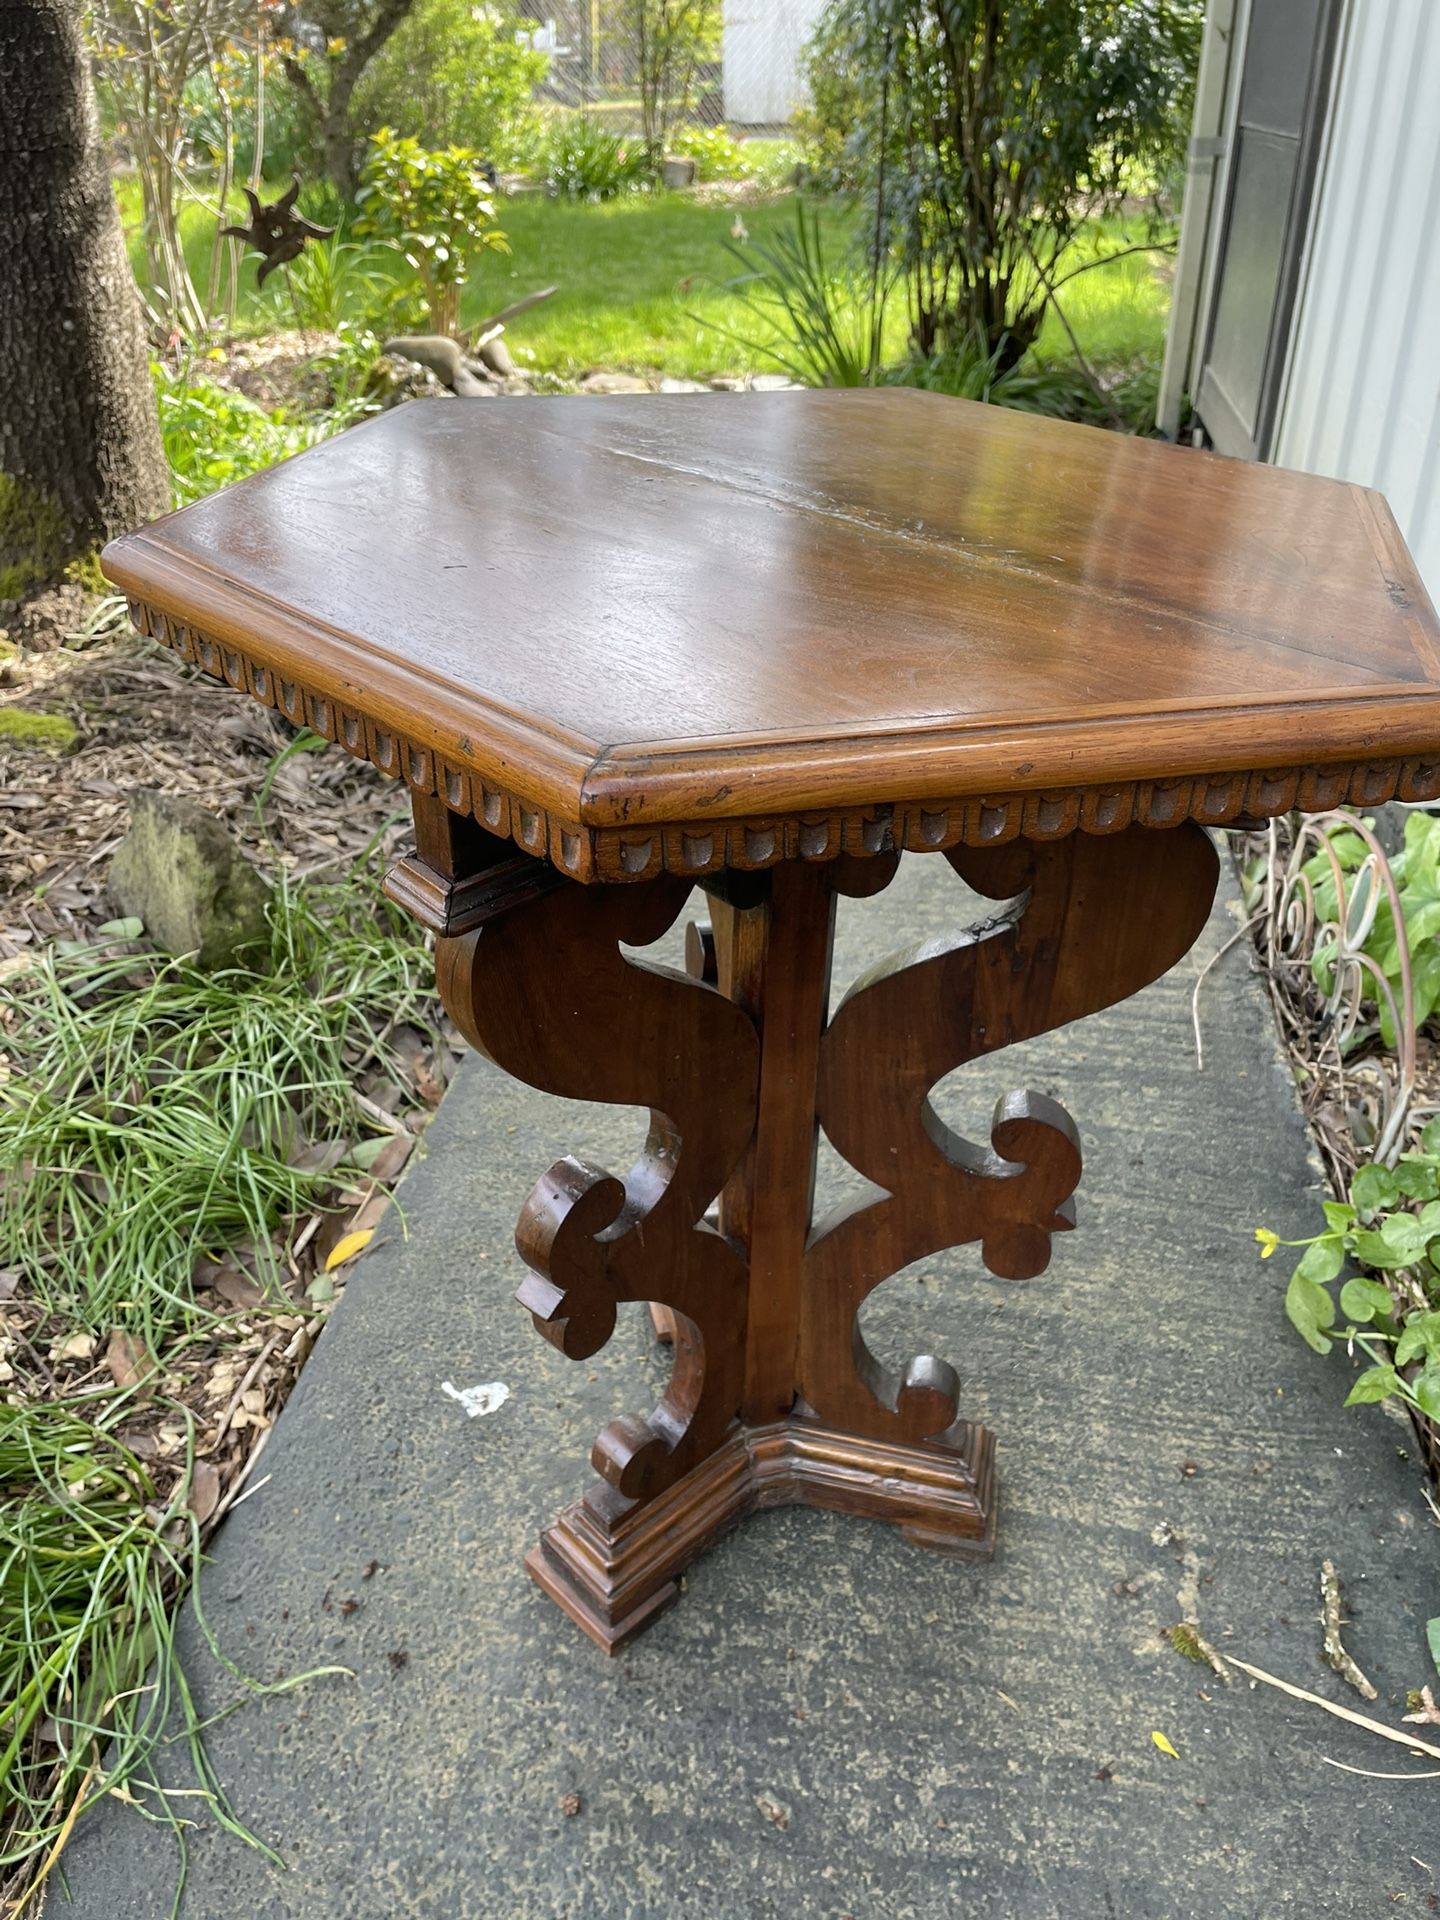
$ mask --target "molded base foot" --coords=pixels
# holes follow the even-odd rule
[[[896,1524],[907,1542],[944,1553],[987,1560],[993,1553],[996,1503],[992,1437],[985,1428],[964,1422],[955,1430],[959,1445],[900,1446],[835,1430],[798,1415],[760,1428],[737,1428],[715,1453],[645,1507],[609,1517],[584,1500],[564,1512],[526,1557],[526,1568],[546,1593],[606,1652],[613,1654],[644,1630],[677,1597],[679,1573],[751,1510],[801,1502]]]

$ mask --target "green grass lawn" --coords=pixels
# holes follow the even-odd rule
[[[568,375],[601,366],[695,378],[760,365],[756,354],[726,339],[717,326],[749,337],[755,323],[723,283],[742,271],[726,247],[736,210],[675,195],[637,196],[595,205],[528,195],[506,201],[501,214],[514,254],[488,256],[465,302],[465,319],[479,318],[535,287],[558,283],[556,298],[518,320],[510,337],[511,350],[533,349],[536,367]],[[757,241],[793,223],[793,195],[739,210],[746,229]],[[838,265],[845,255],[854,217],[849,209],[831,205],[822,213],[827,244]]]
[[[537,192],[502,200],[498,215],[513,252],[484,254],[465,297],[463,315],[467,325],[538,287],[558,283],[559,294],[515,323],[508,338],[513,351],[535,369],[572,377],[599,366],[693,378],[766,366],[764,353],[725,338],[726,330],[751,341],[756,323],[723,283],[741,270],[725,246],[737,210],[672,194],[633,196],[599,204],[549,199]],[[1066,313],[1091,364],[1105,368],[1160,360],[1169,301],[1168,281],[1156,270],[1157,255],[1137,252],[1073,280],[1061,295]],[[246,267],[238,326],[245,332],[294,324],[279,276],[272,276],[266,298],[256,294],[253,257]],[[794,195],[738,209],[750,236],[759,242],[794,222]],[[182,233],[193,276],[204,284],[213,221],[194,204],[182,217]],[[820,209],[827,253],[840,264],[858,215],[837,201]],[[137,273],[144,278],[135,183],[122,179],[117,190]],[[1080,244],[1091,255],[1123,245],[1127,232],[1117,221],[1095,222]],[[1039,343],[1040,357],[1060,362],[1071,356],[1064,329],[1050,313]],[[903,304],[897,300],[887,332],[887,352],[898,361],[905,351]],[[373,320],[374,294],[357,287],[353,320]],[[367,248],[369,264],[389,273],[393,256],[382,246]]]
[[[1060,290],[1059,301],[1090,365],[1106,369],[1147,364],[1160,367],[1171,301],[1170,256],[1158,251],[1129,254],[1081,274]],[[1139,242],[1145,237],[1139,223],[1107,219],[1092,221],[1077,243],[1077,250],[1060,265],[1061,275],[1089,260]],[[1052,309],[1046,314],[1037,348],[1040,357],[1050,361],[1073,361],[1073,353],[1060,320]]]

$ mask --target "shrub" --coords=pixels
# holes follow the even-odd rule
[[[851,161],[878,206],[874,231],[882,249],[904,267],[915,350],[924,357],[977,336],[1013,364],[1033,345],[1055,288],[1098,261],[1073,266],[1071,251],[1092,214],[1119,203],[1139,170],[1160,173],[1182,146],[1202,11],[1196,0],[863,0],[842,0],[822,25],[820,46],[835,63],[840,104],[826,111],[832,139],[849,120],[856,132],[842,143],[837,161]]]
[[[333,237],[312,242],[264,292],[279,325],[296,324],[307,330],[335,333],[350,319],[376,313],[394,284],[375,264],[367,247]]]
[[[519,18],[505,10],[476,7],[467,0],[420,0],[364,74],[356,92],[355,113],[367,130],[391,125],[418,129],[433,147],[468,146],[498,168],[531,164],[539,144],[540,120],[532,99],[535,86],[545,78],[549,61],[522,38]]]
[[[734,138],[723,128],[689,124],[675,130],[670,143],[670,152],[695,159],[697,166],[697,177],[701,180],[748,178],[752,171],[744,144]]]
[[[797,110],[792,120],[806,170],[813,184],[824,192],[853,192],[860,187],[864,170],[864,142],[868,135],[863,113],[865,73],[860,59],[860,39],[851,20],[837,8],[827,6],[804,52],[802,64],[810,98],[809,104]]]
[[[552,194],[598,201],[614,198],[625,192],[645,189],[651,182],[651,169],[643,141],[618,135],[580,115],[565,115],[552,122],[545,148],[546,185]]]
[[[152,367],[164,444],[176,504],[180,506],[303,450],[373,409],[373,403],[359,394],[348,397],[346,403],[305,416],[286,408],[267,409],[244,394],[196,373],[188,366],[173,371],[157,364]]]
[[[797,198],[793,230],[780,230],[772,240],[725,241],[726,249],[743,269],[741,274],[724,284],[759,325],[756,334],[746,336],[719,329],[751,352],[765,357],[805,385],[843,387],[873,384],[879,376],[883,324],[888,286],[850,264],[837,268],[827,259],[819,214]]]
[[[399,252],[419,280],[427,308],[429,324],[433,332],[451,337],[458,331],[460,296],[468,278],[471,250],[510,250],[505,234],[495,225],[495,210],[479,153],[456,145],[440,151],[422,148],[416,140],[384,128],[370,138],[371,149],[357,197],[362,216],[354,231],[380,238]]]

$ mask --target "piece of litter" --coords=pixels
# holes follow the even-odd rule
[[[1180,1757],[1177,1751],[1163,1733],[1153,1730],[1151,1737],[1154,1744],[1161,1752],[1178,1760]]]
[[[509,1397],[509,1386],[499,1381],[490,1381],[460,1391],[448,1380],[441,1383],[442,1391],[460,1404],[468,1416],[472,1418],[490,1414],[498,1410]]]

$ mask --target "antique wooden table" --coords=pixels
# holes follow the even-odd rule
[[[621,1301],[650,1301],[674,1342],[673,1378],[657,1408],[612,1419],[593,1444],[598,1482],[545,1532],[526,1562],[537,1581],[601,1646],[614,1650],[674,1598],[681,1568],[750,1508],[799,1500],[892,1521],[910,1541],[949,1552],[988,1553],[996,1520],[992,1439],[961,1416],[956,1372],[931,1356],[892,1374],[865,1347],[857,1310],[886,1276],[940,1249],[973,1241],[993,1274],[1036,1276],[1073,1216],[1080,1147],[1065,1111],[1035,1092],[1002,1097],[985,1145],[953,1136],[927,1098],[951,1069],[1127,997],[1179,960],[1204,926],[1218,874],[1211,828],[1286,811],[1440,795],[1438,626],[1383,501],[1364,490],[909,391],[410,405],[113,544],[103,561],[145,633],[407,783],[417,847],[389,876],[389,891],[435,933],[444,1003],[478,1049],[538,1089],[651,1109],[649,1139],[626,1175],[563,1157],[538,1181],[519,1218],[523,1302],[546,1338],[576,1359],[606,1343]],[[880,893],[905,850],[998,903],[982,923],[893,958],[828,1013],[836,899]],[[836,1214],[812,1219],[817,1126],[874,1189]],[[698,884],[710,921],[690,929],[689,977],[626,955],[675,923]]]

